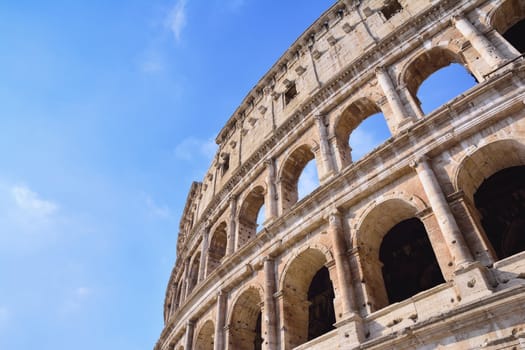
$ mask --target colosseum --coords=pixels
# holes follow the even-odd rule
[[[181,220],[177,246],[177,258],[167,288],[164,307],[164,328],[154,350],[352,349],[525,349],[525,0],[340,0],[319,17],[291,46],[251,90],[217,136],[218,151],[202,182],[192,183]],[[431,111],[424,111],[419,87],[436,72],[454,65],[472,78],[472,86]],[[349,139],[365,120],[379,114],[391,135],[361,158],[355,157]],[[314,163],[320,186],[302,196],[297,184],[307,164]],[[456,77],[448,75],[451,87]]]

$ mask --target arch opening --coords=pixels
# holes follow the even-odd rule
[[[200,252],[198,252],[195,256],[191,264],[189,277],[188,284],[189,282],[188,289],[188,294],[190,294],[193,290],[197,284],[198,280],[199,269],[200,263]]]
[[[206,274],[208,275],[216,269],[220,264],[222,259],[225,255],[226,251],[227,241],[226,223],[222,222],[217,228],[213,234],[211,238],[208,252],[207,263],[207,270]]]
[[[338,155],[344,167],[354,161],[358,160],[391,137],[391,133],[381,109],[373,102],[367,98],[360,98],[345,109],[336,123],[334,132],[336,137],[337,149]]]
[[[320,184],[315,160],[310,160],[303,169],[298,180],[297,188],[298,194],[298,201],[299,201],[315,190]]]
[[[262,315],[260,306],[262,301],[260,296],[256,289],[250,288],[239,297],[233,309],[230,326],[230,348],[238,350],[260,350],[264,341],[262,329]]]
[[[265,197],[264,199],[265,191],[262,186],[257,186],[251,191],[242,204],[239,214],[239,223],[237,241],[237,248],[241,247],[256,235],[258,219],[261,209],[264,205]]]
[[[492,26],[497,31],[520,53],[525,53],[525,38],[523,34],[525,30],[525,3],[520,0],[508,0],[503,2],[495,11],[491,19]]]
[[[475,77],[463,66],[458,63],[452,63],[437,70],[425,79],[421,84],[417,92],[417,99],[419,100],[421,108],[425,115],[431,112],[454,98],[477,84]]]
[[[358,125],[356,129],[351,132],[348,142],[351,150],[351,159],[355,162],[359,160],[389,139],[391,135],[383,113],[376,113],[367,117]]]
[[[516,166],[501,170],[489,177],[483,182],[474,195],[474,199],[475,205],[479,212],[481,217],[481,223],[487,237],[493,248],[497,258],[502,259],[525,250],[525,166]]]
[[[283,211],[289,209],[301,198],[300,195],[306,195],[305,191],[309,189],[305,185],[311,186],[313,184],[307,184],[304,182],[312,179],[312,173],[311,166],[315,167],[315,156],[309,145],[304,145],[294,150],[285,162],[280,177],[280,181],[282,204]],[[307,177],[300,183],[300,180],[303,176]]]
[[[308,336],[308,340],[314,339],[334,329],[335,329],[334,324],[336,321],[333,300],[335,296],[332,282],[331,282],[328,269],[324,266],[314,275],[308,291],[308,300],[310,304],[309,309]]]
[[[525,19],[522,19],[514,25],[508,29],[504,34],[503,32],[503,37],[517,50],[522,54],[525,53],[525,36],[522,34],[525,33]]]
[[[200,330],[196,338],[195,345],[195,350],[213,350],[214,338],[214,325],[212,321],[208,320],[203,326]]]
[[[422,222],[416,218],[410,218],[399,223],[390,229],[383,239],[379,252],[379,258],[382,264],[382,273],[388,298],[390,304],[404,300],[420,292],[431,288],[445,282],[430,242],[425,228]]]
[[[335,312],[333,302],[335,293],[328,270],[325,266],[327,261],[324,254],[317,249],[309,248],[293,260],[286,271],[283,282],[284,294],[284,325],[287,330],[285,336],[286,348],[293,348],[318,337],[334,328],[335,318]]]
[[[476,79],[468,69],[463,59],[457,54],[447,49],[439,47],[434,47],[420,55],[411,62],[404,73],[403,81],[412,97],[422,112],[431,111],[472,86],[472,79],[476,83]],[[431,87],[425,87],[421,94],[419,91],[423,83],[427,81],[431,76],[431,79],[425,84]],[[456,80],[459,76],[463,82],[458,85]],[[458,88],[451,89],[449,88],[454,85]],[[421,98],[425,103],[422,104]]]

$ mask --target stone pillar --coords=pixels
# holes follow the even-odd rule
[[[410,120],[406,114],[406,112],[393,83],[388,73],[384,67],[377,67],[376,70],[376,75],[379,83],[391,108],[393,120],[388,123],[389,129],[394,136],[403,126],[406,122]]]
[[[355,312],[354,305],[354,294],[352,288],[352,283],[351,272],[348,260],[346,256],[346,244],[344,237],[341,213],[337,210],[333,210],[329,215],[328,233],[332,242],[337,277],[342,309],[343,318],[352,314]]]
[[[265,209],[266,210],[265,215],[266,220],[274,218],[278,215],[277,210],[278,209],[277,202],[277,195],[275,181],[276,179],[275,160],[271,158],[265,161],[268,170],[267,183],[268,188]]]
[[[458,227],[457,223],[447,202],[444,194],[432,169],[427,157],[423,156],[415,161],[411,164],[416,170],[424,191],[428,198],[429,203],[435,215],[444,239],[454,261],[455,266],[455,270],[459,270],[469,263],[473,261],[471,254]]]
[[[333,159],[335,166],[337,172],[341,172],[343,168],[345,168],[350,162],[351,148],[348,144],[348,148],[349,150],[347,155],[344,151],[345,149],[342,144],[341,146],[336,136],[332,136],[329,140],[329,143],[331,147],[331,151],[333,156]]]
[[[454,25],[463,36],[470,42],[472,46],[492,68],[496,68],[503,63],[502,55],[498,51],[498,50],[482,33],[478,31],[476,27],[464,17],[460,15],[457,15],[453,17],[452,21]]]
[[[185,338],[185,342],[184,349],[187,350],[192,350],[193,342],[194,326],[194,322],[192,321],[187,321],[186,326]]]
[[[198,282],[202,281],[205,277],[205,270],[208,257],[208,245],[209,229],[208,227],[203,231],[202,236],[203,236],[201,244],[201,257],[198,275]]]
[[[263,320],[266,324],[266,328],[267,332],[263,349],[270,350],[274,350],[278,349],[277,328],[276,305],[275,307],[274,295],[276,288],[275,283],[275,266],[274,261],[268,257],[264,261],[264,276],[265,280],[264,291],[264,309]]]
[[[334,168],[333,161],[328,142],[327,132],[325,123],[324,116],[320,115],[315,115],[314,117],[316,122],[319,138],[320,156],[321,154],[320,160],[322,164],[323,173],[319,175],[320,179],[320,182],[322,182],[332,175],[334,174]]]
[[[418,98],[411,93],[406,85],[404,85],[401,90],[410,105],[410,107],[415,114],[417,118],[421,119],[425,116],[421,108],[421,103]]]
[[[188,288],[189,282],[188,284],[189,268],[189,259],[186,259],[184,262],[184,271],[183,275],[184,285],[184,298],[185,300],[188,294]]]
[[[221,290],[217,296],[217,306],[216,323],[214,341],[214,350],[224,350],[226,345],[225,340],[225,325],[227,309],[227,293]]]
[[[276,348],[281,349],[289,349],[286,345],[286,336],[287,330],[285,324],[285,306],[284,293],[282,290],[274,293],[274,299],[276,303],[276,309],[278,310],[279,320],[279,329],[278,327],[279,341],[280,345]]]
[[[227,241],[226,254],[224,255],[228,256],[234,253],[235,246],[236,232],[236,216],[237,198],[233,196],[230,200],[230,212],[228,229],[229,229],[227,236]]]

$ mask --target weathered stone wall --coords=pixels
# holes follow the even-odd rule
[[[165,326],[155,350],[190,349],[254,349],[260,342],[263,349],[441,348],[454,349],[488,348],[496,349],[525,347],[525,252],[502,258],[497,256],[482,225],[483,216],[475,205],[475,193],[486,179],[504,169],[525,165],[525,63],[519,52],[501,34],[525,17],[524,0],[470,1],[346,0],[338,2],[309,27],[251,91],[217,137],[219,151],[203,181],[192,186],[181,221],[176,262],[166,291]],[[395,226],[415,217],[423,224],[439,273],[445,281],[396,303],[390,303],[380,254],[384,239]],[[452,63],[459,63],[477,79],[477,85],[425,116],[416,95],[420,84],[437,70]],[[322,267],[327,267],[334,294],[335,329],[309,341],[310,308],[318,299],[310,297],[313,278]],[[353,163],[348,138],[361,122],[376,112],[382,112],[392,137],[362,159]],[[321,186],[304,198],[298,199],[297,180],[309,160],[315,160]],[[257,227],[257,214],[263,204],[266,212],[263,227]]]

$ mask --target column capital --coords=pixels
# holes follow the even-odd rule
[[[315,114],[314,115],[314,119],[318,122],[320,122],[324,124],[325,118],[325,114],[317,113]]]
[[[386,72],[386,70],[385,66],[379,65],[375,67],[375,73],[378,74],[385,74]]]
[[[340,227],[343,214],[338,208],[334,207],[335,208],[331,208],[327,215],[325,216],[325,220],[328,221],[329,225],[332,226]]]
[[[462,20],[465,20],[464,14],[461,12],[457,12],[451,16],[451,22],[454,26],[458,21]]]
[[[425,154],[421,155],[417,155],[409,162],[409,166],[417,170],[417,167],[423,164],[428,164],[429,160],[430,162],[430,157],[429,157]]]

